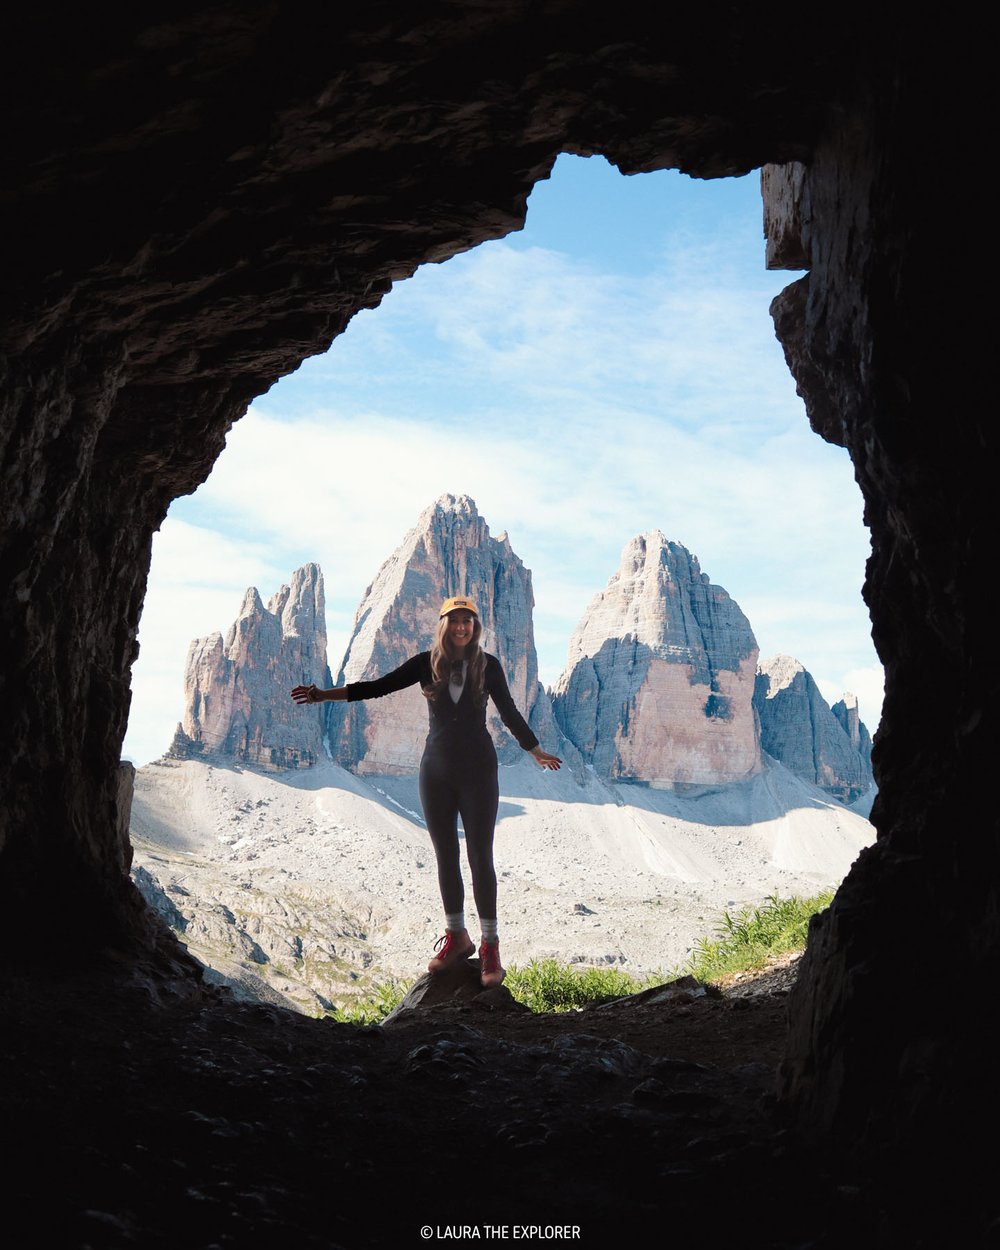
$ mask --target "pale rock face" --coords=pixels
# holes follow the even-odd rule
[[[712,786],[742,780],[758,773],[762,765],[752,700],[758,648],[747,618],[725,590],[711,584],[687,549],[655,531],[634,538],[625,548],[619,570],[591,602],[570,644],[568,664],[556,687],[552,704],[560,727],[602,778],[639,781],[664,789]]]
[[[872,746],[872,740],[866,727],[860,719],[857,697],[852,693],[845,692],[837,703],[832,705],[831,711],[840,723],[854,748],[866,763],[870,773]]]
[[[465,594],[475,602],[484,628],[482,646],[499,658],[516,705],[541,741],[551,741],[557,733],[548,696],[539,683],[532,620],[534,602],[530,573],[512,550],[506,532],[494,538],[470,497],[445,495],[427,508],[367,589],[356,613],[354,630],[336,681],[337,686],[375,678],[390,672],[415,653],[431,649],[443,599]],[[417,771],[427,730],[427,705],[418,685],[380,699],[328,705],[330,745],[337,762],[360,774],[407,774]],[[490,706],[488,719],[501,762],[510,762],[522,753]]]
[[[185,670],[185,712],[169,753],[175,757],[228,756],[268,768],[309,767],[323,754],[323,708],[296,706],[288,695],[295,684],[330,685],[326,651],[325,601],[322,574],[317,564],[310,563],[295,571],[290,586],[282,586],[265,607],[256,588],[248,588],[238,617],[224,636],[219,632],[191,642]]]
[[[756,682],[754,701],[761,727],[761,742],[763,749],[803,779],[811,782],[844,803],[851,803],[867,792],[872,783],[870,760],[871,740],[859,717],[856,698],[848,693],[832,709],[827,705],[814,680],[799,662],[787,656],[778,655],[761,662]]]

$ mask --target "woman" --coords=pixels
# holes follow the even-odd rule
[[[476,607],[467,597],[452,597],[442,604],[433,650],[413,656],[393,672],[379,679],[321,691],[314,685],[296,687],[291,693],[296,703],[309,704],[324,701],[354,701],[383,696],[419,682],[428,701],[429,730],[420,766],[419,789],[426,822],[436,854],[439,886],[445,913],[446,929],[427,968],[433,975],[474,954],[475,948],[465,924],[463,891],[456,818],[462,817],[476,905],[482,927],[480,980],[485,989],[500,985],[506,975],[500,961],[497,922],[497,883],[493,860],[493,843],[498,804],[497,756],[486,724],[486,699],[491,696],[507,728],[543,769],[558,770],[562,760],[544,751],[513,703],[500,662],[479,647],[482,628]]]

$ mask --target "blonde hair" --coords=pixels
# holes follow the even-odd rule
[[[447,636],[449,615],[439,618],[430,658],[432,681],[430,686],[423,688],[424,695],[430,699],[437,699],[449,686],[451,667],[455,660],[450,651]],[[470,613],[473,617],[473,632],[471,641],[465,646],[464,657],[468,664],[467,679],[471,684],[474,701],[480,706],[486,703],[485,684],[485,654],[479,645],[483,630],[478,614]]]

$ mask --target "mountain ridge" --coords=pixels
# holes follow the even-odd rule
[[[549,691],[539,681],[533,626],[532,574],[513,550],[506,529],[494,537],[470,496],[443,495],[427,507],[365,588],[335,684],[379,677],[430,645],[442,597],[468,593],[478,604],[486,648],[498,654],[516,703],[543,744],[563,756],[569,769],[593,768],[603,779],[689,790],[741,781],[760,771],[764,751],[848,806],[871,788],[870,739],[851,694],[827,706],[807,669],[790,657],[773,657],[761,668],[752,627],[734,599],[703,572],[697,556],[656,529],[636,536],[624,547],[619,568],[591,601],[569,642],[566,668]],[[322,572],[307,563],[264,605],[256,588],[249,588],[226,636],[218,632],[192,642],[185,670],[185,713],[169,753],[177,758],[230,757],[270,768],[309,767],[328,755],[359,775],[409,775],[418,769],[426,727],[426,705],[417,687],[374,701],[296,708],[286,696],[295,683],[334,684],[327,661]],[[501,762],[512,763],[522,755],[491,707],[489,722]]]

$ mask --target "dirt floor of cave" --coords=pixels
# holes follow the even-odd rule
[[[885,1193],[850,1160],[810,1147],[783,1124],[773,1096],[793,964],[731,986],[721,995],[649,1006],[622,1005],[544,1016],[472,1003],[424,1009],[394,1029],[360,1029],[233,1001],[222,993],[116,980],[106,968],[53,982],[21,976],[3,986],[3,1132],[11,1153],[5,1181],[20,1210],[30,1213],[33,1244],[107,1248],[352,1247],[480,1243],[487,1229],[533,1225],[579,1228],[576,1244],[616,1244],[624,1235],[701,1226],[700,1244],[831,1248],[879,1225]],[[480,1232],[464,1239],[448,1233],[461,1225]]]

